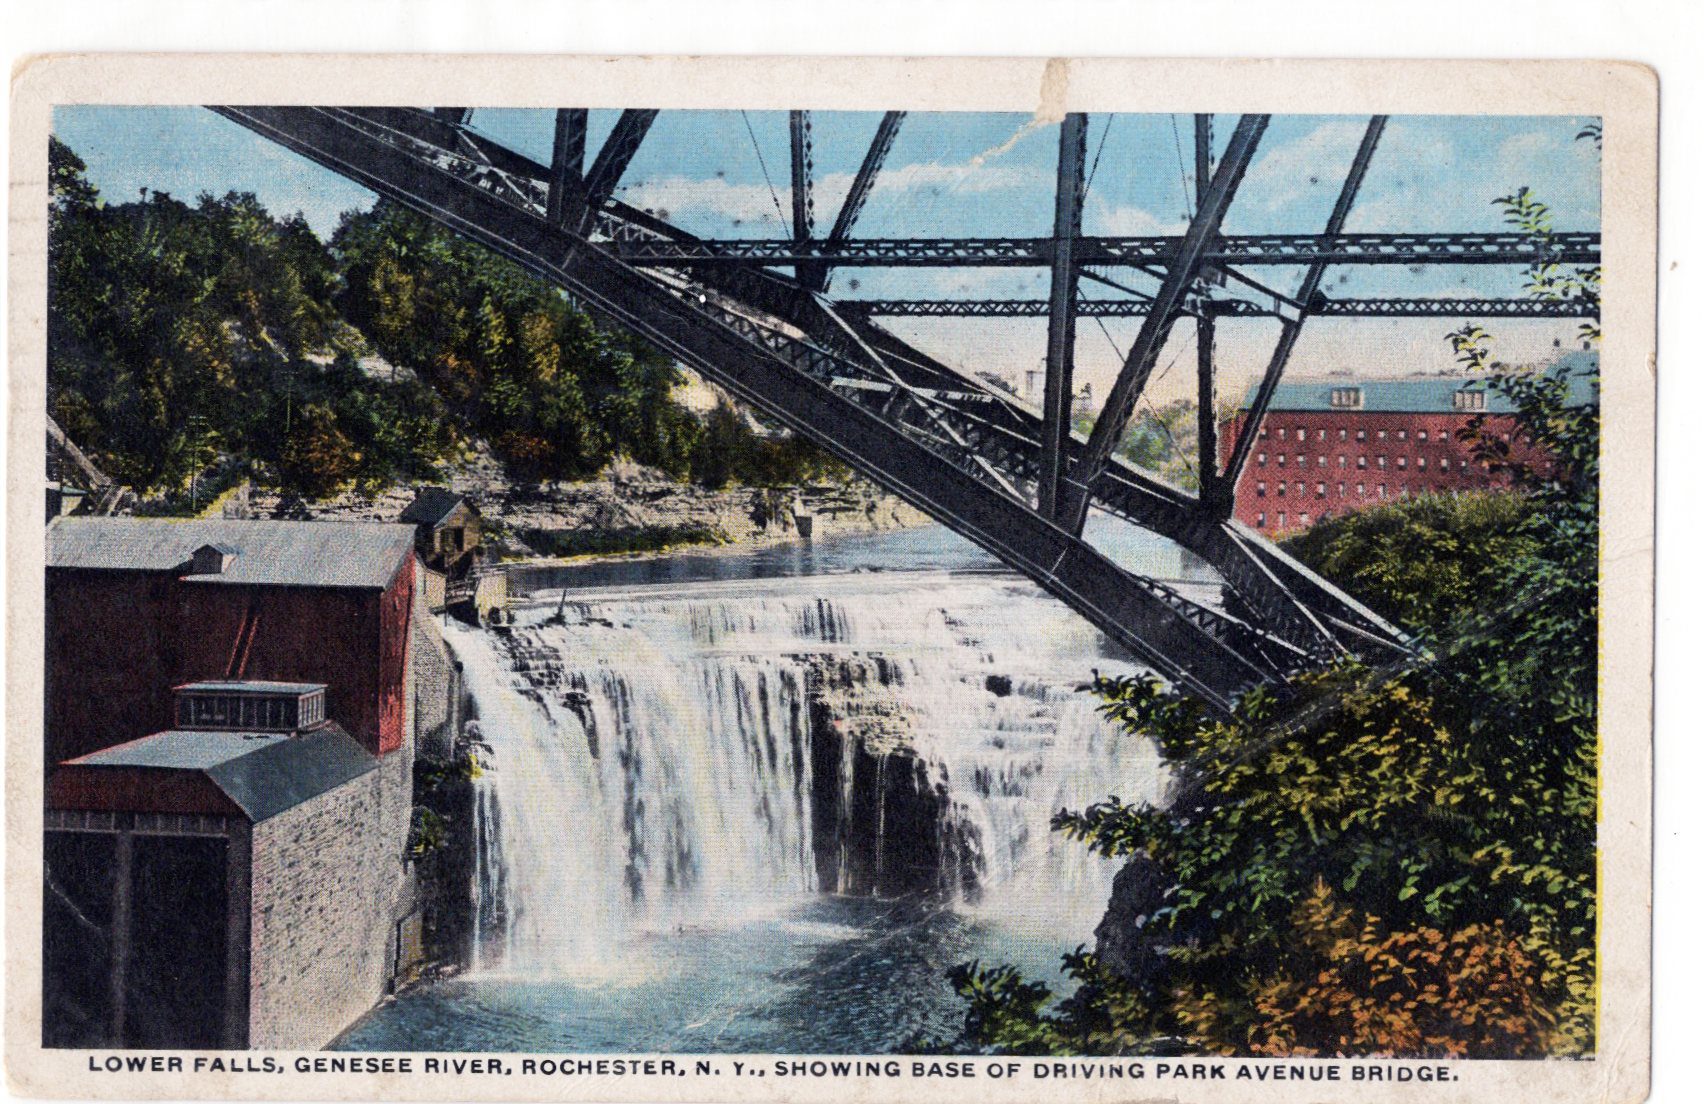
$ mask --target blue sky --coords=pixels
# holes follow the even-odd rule
[[[1493,199],[1525,184],[1553,208],[1558,230],[1596,231],[1600,220],[1598,155],[1590,143],[1575,141],[1584,117],[1394,117],[1385,133],[1347,227],[1352,231],[1488,231],[1502,228]],[[329,237],[343,211],[370,206],[373,194],[199,107],[71,107],[56,109],[54,129],[89,165],[89,176],[108,202],[126,202],[146,187],[189,199],[202,192],[250,191],[278,215],[300,210],[319,234]],[[1045,235],[1050,228],[1058,127],[1013,114],[913,114],[907,118],[856,232],[871,237]],[[622,180],[619,195],[706,237],[779,237],[789,233],[787,118],[785,112],[664,111]],[[1176,233],[1194,188],[1191,115],[1094,115],[1088,125],[1089,186],[1084,215],[1088,234]],[[1316,232],[1322,228],[1366,122],[1364,117],[1277,116],[1268,128],[1224,227],[1231,232]],[[1308,323],[1291,365],[1292,375],[1342,370],[1381,375],[1445,369],[1451,361],[1443,336],[1456,320],[1316,320]],[[951,363],[1016,375],[1042,357],[1046,326],[1038,320],[891,320],[894,329]],[[1040,269],[848,270],[836,275],[837,294],[872,296],[1045,296],[1048,276]],[[1373,266],[1333,270],[1326,281],[1332,295],[1510,295],[1519,293],[1518,272],[1470,266]],[[831,223],[879,119],[878,113],[813,113],[816,220],[822,233]],[[1104,395],[1139,320],[1079,323],[1078,374]],[[513,148],[547,161],[553,120],[546,110],[480,109],[472,125]],[[1277,331],[1271,321],[1223,323],[1218,350],[1230,389],[1262,367]],[[1575,323],[1499,319],[1489,323],[1511,360],[1537,359],[1573,335]],[[1191,393],[1192,327],[1179,326],[1163,355],[1151,392],[1157,402]],[[593,111],[591,149],[606,135],[617,113]],[[1300,271],[1267,268],[1263,277],[1287,290],[1300,279]],[[1235,116],[1220,116],[1214,131],[1221,147],[1234,127]]]

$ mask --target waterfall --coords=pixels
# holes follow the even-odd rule
[[[1127,801],[1156,798],[1162,780],[1152,746],[1116,731],[1079,689],[1096,666],[1105,674],[1134,669],[1106,655],[1099,633],[1027,583],[1002,575],[899,572],[570,593],[517,608],[516,624],[499,630],[455,626],[446,633],[463,665],[490,767],[478,783],[480,911],[476,970],[577,975],[643,959],[643,941],[688,927],[722,927],[798,905],[819,893],[877,892],[923,875],[953,907],[1086,942],[1106,902],[1115,865],[1049,831],[1050,815],[1116,794]]]

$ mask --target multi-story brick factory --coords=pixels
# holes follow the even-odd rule
[[[1508,476],[1489,470],[1477,457],[1469,427],[1480,419],[1479,432],[1508,441],[1513,458],[1538,459],[1520,435],[1508,400],[1498,392],[1459,376],[1369,379],[1337,376],[1280,383],[1259,429],[1256,443],[1235,489],[1235,517],[1244,524],[1270,532],[1293,532],[1332,516],[1414,495],[1491,489],[1507,485]],[[1550,370],[1568,370],[1572,397],[1581,402],[1594,401],[1584,380],[1596,354],[1573,353],[1560,358]],[[1243,427],[1254,392],[1252,385],[1243,405],[1221,430],[1225,459]]]

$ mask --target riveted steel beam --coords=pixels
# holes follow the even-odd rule
[[[1257,431],[1299,337],[1306,312],[1284,321],[1276,347],[1263,375],[1217,487],[1218,492],[1208,506],[1221,516],[1228,517],[1234,507],[1233,492],[1257,435]],[[1386,122],[1387,116],[1373,116],[1369,122],[1327,222],[1326,235],[1340,234],[1366,174]],[[1306,270],[1297,297],[1302,304],[1310,304],[1316,296],[1328,265],[1323,261],[1314,261]]]
[[[552,157],[546,215],[552,223],[561,225],[568,213],[583,210],[584,163],[587,137],[588,113],[587,109],[558,109],[555,114]]]
[[[1074,353],[1076,330],[1077,271],[1072,248],[1081,231],[1086,143],[1086,114],[1069,112],[1061,123],[1056,175],[1055,215],[1045,370],[1041,464],[1037,488],[1037,508],[1043,517],[1055,518],[1060,505],[1059,488],[1064,477],[1072,410]]]
[[[1080,534],[1091,502],[1093,486],[1124,434],[1162,346],[1199,275],[1206,253],[1237,190],[1270,117],[1251,113],[1240,117],[1222,161],[1202,193],[1199,207],[1180,242],[1136,338],[1090,434],[1084,454],[1066,478],[1066,501],[1057,518],[1068,531]]]

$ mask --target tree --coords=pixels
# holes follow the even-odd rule
[[[950,979],[969,1003],[960,1046],[1014,1053],[1212,1052],[1216,1053],[1515,1057],[1590,1054],[1595,1046],[1597,493],[1599,439],[1594,362],[1549,373],[1515,370],[1493,359],[1490,335],[1470,324],[1449,336],[1466,369],[1514,405],[1515,436],[1531,439],[1542,459],[1528,460],[1480,423],[1477,458],[1511,477],[1514,495],[1423,499],[1325,522],[1290,545],[1297,555],[1415,632],[1421,661],[1395,673],[1349,664],[1305,678],[1284,706],[1263,690],[1247,694],[1226,719],[1150,680],[1096,681],[1105,712],[1130,734],[1154,740],[1175,780],[1167,809],[1108,801],[1056,816],[1054,826],[1104,855],[1126,858],[1127,900],[1100,956],[1080,950],[1064,960],[1075,989],[1064,1001],[1005,967],[959,966]],[[1596,298],[1599,273],[1538,262],[1529,274],[1530,295]],[[1511,220],[1542,242],[1549,216],[1524,190],[1499,200]],[[1582,328],[1582,344],[1595,343],[1596,325]]]

